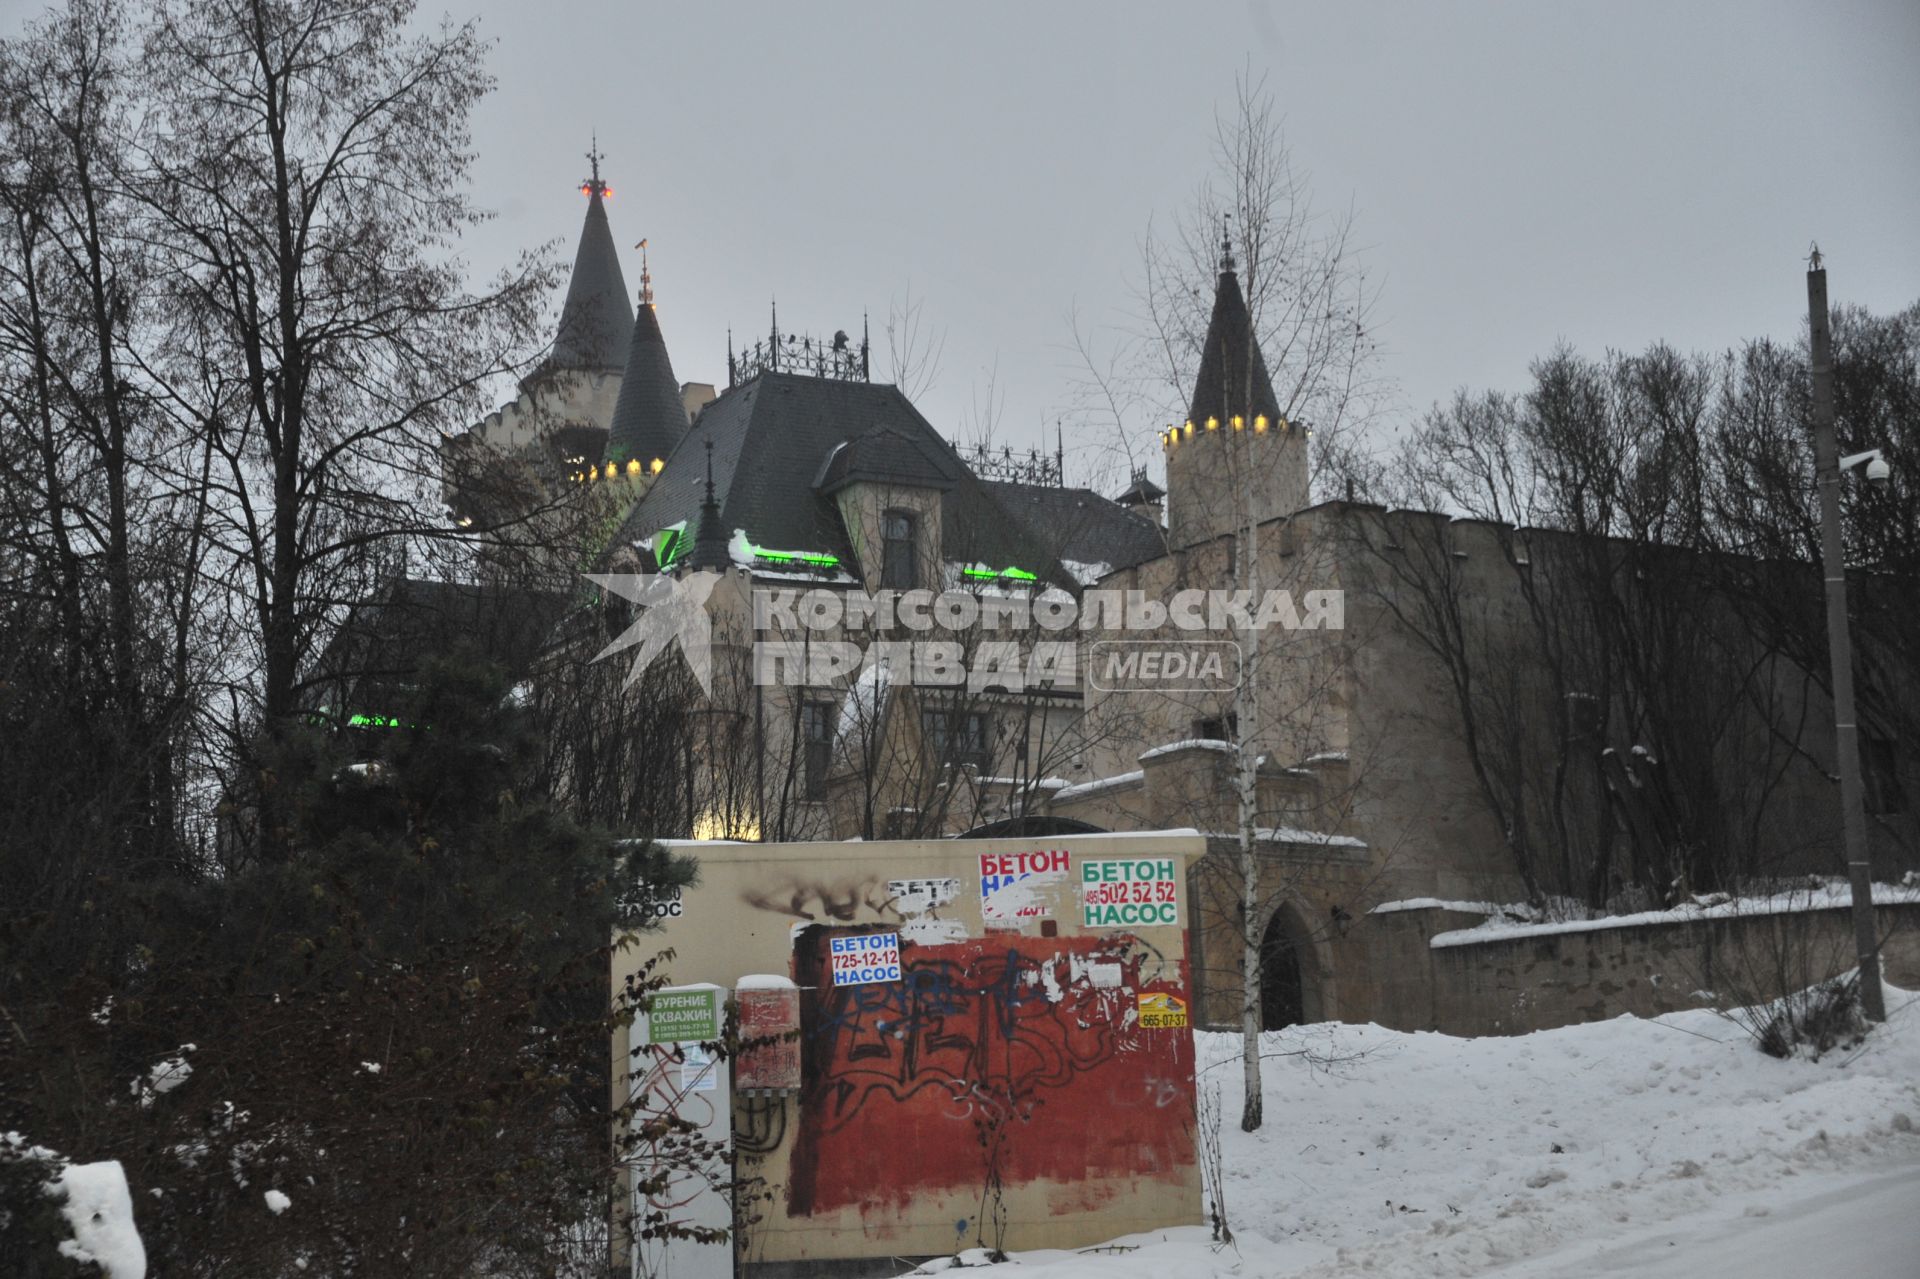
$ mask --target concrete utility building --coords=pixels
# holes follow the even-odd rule
[[[616,1143],[624,1205],[641,1233],[651,1211],[689,1216],[697,1175],[641,1184],[672,1158],[644,1134],[659,1113],[689,1116],[709,1131],[723,1108],[734,1159],[715,1178],[737,1182],[732,1204],[715,1203],[745,1274],[897,1273],[897,1258],[948,1256],[968,1248],[1085,1247],[1130,1233],[1205,1220],[1198,1158],[1184,888],[1187,862],[1205,851],[1199,836],[1170,832],[1059,838],[671,845],[698,858],[700,881],[673,893],[660,930],[614,952],[613,987],[617,1000],[659,947],[672,947],[674,983],[711,983],[736,1004],[745,1050],[710,1076],[687,1075],[704,1062],[698,1041],[722,1039],[711,1021],[692,1031],[657,1009],[614,1037],[614,1108],[643,1098]],[[728,1246],[670,1245],[638,1240],[657,1274],[727,1273]],[[783,993],[794,1002],[786,1021],[759,1012]]]
[[[958,450],[896,387],[873,383],[865,336],[812,339],[780,330],[728,352],[725,386],[677,383],[644,266],[637,313],[629,307],[597,171],[553,354],[522,384],[520,397],[447,447],[447,498],[459,518],[499,532],[491,562],[502,588],[561,600],[548,649],[573,653],[576,672],[633,618],[622,599],[583,590],[579,569],[699,581],[711,623],[711,693],[695,693],[649,777],[673,802],[649,815],[656,834],[772,841],[926,839],[976,831],[1035,839],[1076,832],[1193,828],[1206,842],[1187,870],[1196,988],[1204,1023],[1237,1019],[1245,908],[1237,848],[1248,832],[1259,876],[1253,898],[1266,1023],[1362,1017],[1410,1027],[1443,1024],[1432,955],[1402,943],[1408,919],[1382,905],[1683,897],[1705,877],[1837,869],[1830,714],[1816,683],[1656,548],[1598,543],[1619,610],[1687,610],[1688,630],[1734,661],[1663,673],[1703,710],[1671,744],[1644,742],[1629,698],[1569,683],[1553,654],[1580,635],[1596,542],[1349,501],[1311,500],[1311,431],[1276,392],[1230,245],[1223,248],[1187,419],[1160,432],[1165,488],[1143,472],[1113,498],[1066,484],[1063,456]],[[804,637],[808,658],[849,643],[870,657],[848,668],[768,663],[765,597],[810,592],[847,600],[917,591],[973,593],[982,611],[955,639],[963,663],[992,643],[1010,643],[1027,676],[1017,686],[926,683],[871,657],[881,645],[921,638],[896,616],[883,626],[837,605]],[[1917,864],[1915,761],[1906,746],[1870,737],[1866,744],[1876,874],[1892,879]],[[1181,646],[1202,640],[1230,644],[1238,680],[1175,687],[1111,665],[1122,645]],[[1158,604],[1071,629],[1072,674],[1033,668],[1046,633],[1032,615],[1101,594]],[[1232,614],[1189,630],[1164,607],[1186,591],[1286,593],[1258,633]],[[596,698],[596,735],[661,738],[659,682]],[[1584,1010],[1660,1007],[1674,992],[1626,973]],[[991,621],[988,605],[1030,605],[1025,630]],[[564,780],[585,790],[597,759],[577,751]],[[1458,919],[1416,915],[1430,935]]]

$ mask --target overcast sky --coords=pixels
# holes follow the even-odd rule
[[[726,328],[757,337],[777,296],[784,330],[855,331],[864,308],[880,321],[909,285],[946,341],[938,381],[920,405],[938,428],[958,435],[996,364],[1006,437],[1026,441],[1071,403],[1070,310],[1098,325],[1124,326],[1144,227],[1175,212],[1207,170],[1213,116],[1243,65],[1267,76],[1319,205],[1352,208],[1381,292],[1379,331],[1403,420],[1460,386],[1521,388],[1528,363],[1561,339],[1590,354],[1664,339],[1686,349],[1717,349],[1755,335],[1796,336],[1804,314],[1803,262],[1811,238],[1826,252],[1833,299],[1888,311],[1920,300],[1920,2],[1607,4],[952,4],[460,3],[451,12],[482,16],[500,86],[476,118],[478,198],[499,213],[468,245],[476,268],[556,236],[569,257],[583,211],[584,151],[597,127],[629,285],[639,285],[637,240],[649,237],[661,321],[680,379],[724,383]]]

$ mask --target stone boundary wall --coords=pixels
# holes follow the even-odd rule
[[[1854,966],[1851,911],[1843,906],[1654,924],[1635,924],[1450,942],[1436,949],[1429,941],[1440,933],[1476,927],[1483,916],[1444,908],[1413,909],[1368,916],[1372,1020],[1398,1030],[1435,1030],[1454,1035],[1510,1035],[1632,1014],[1643,1017],[1716,1004],[1725,1008],[1770,999]],[[1920,904],[1902,903],[1876,907],[1885,980],[1904,989],[1920,989]]]

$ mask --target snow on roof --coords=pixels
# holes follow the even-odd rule
[[[1364,841],[1355,837],[1333,834],[1286,826],[1255,828],[1258,839],[1285,843],[1314,844],[1333,847],[1343,847],[1364,849],[1368,846]]]
[[[1114,567],[1108,562],[1096,562],[1061,559],[1060,564],[1078,583],[1084,586],[1093,584],[1110,574]]]
[[[1283,843],[1363,849],[1368,847],[1364,841],[1350,836],[1337,835],[1288,826],[1272,827],[1255,827],[1255,839],[1260,842]],[[1237,837],[1238,832],[1226,831],[1208,832],[1209,838],[1230,840]]]
[[[1137,762],[1144,762],[1174,752],[1191,749],[1202,749],[1225,753],[1233,753],[1236,749],[1231,742],[1215,739],[1190,738],[1172,742],[1151,748],[1137,756]]]
[[[734,984],[734,990],[788,990],[797,989],[796,983],[787,977],[775,974],[747,974],[737,979]]]
[[[1504,909],[1495,903],[1452,900],[1424,897],[1386,902],[1373,907],[1368,914],[1383,914],[1426,909],[1441,909],[1490,915]]]
[[[1065,779],[1048,777],[1036,779],[1001,776],[979,776],[976,781],[981,785],[998,785],[1014,787],[1029,786],[1036,789],[1047,789],[1056,790],[1069,788],[1069,784]]]
[[[857,584],[859,580],[841,568],[827,571],[817,569],[809,570],[777,570],[754,566],[751,573],[755,580],[789,581],[806,582],[820,586],[848,585]]]
[[[1192,827],[1170,827],[1144,830],[1082,832],[1066,835],[1049,837],[1050,839],[1067,840],[1093,839],[1097,840],[1132,839],[1164,839],[1172,837],[1184,837],[1197,836],[1202,833]]]
[[[1067,786],[1055,792],[1052,798],[1057,803],[1101,793],[1108,790],[1121,788],[1140,783],[1144,780],[1144,770],[1134,770],[1128,772]]]
[[[1730,898],[1717,894],[1707,900],[1686,903],[1666,910],[1584,919],[1536,922],[1512,918],[1510,913],[1496,914],[1474,928],[1438,933],[1429,940],[1430,947],[1439,948],[1530,937],[1621,928],[1654,926],[1746,916],[1784,914],[1852,906],[1851,887],[1844,881],[1830,881],[1819,885],[1789,890],[1766,896]],[[1870,893],[1875,904],[1920,903],[1920,886],[1875,884]],[[1509,909],[1514,913],[1529,912],[1530,908],[1520,905]]]

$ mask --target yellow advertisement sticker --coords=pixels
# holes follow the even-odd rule
[[[1186,1000],[1171,994],[1142,991],[1138,997],[1138,1016],[1141,1027],[1145,1029],[1161,1029],[1184,1028],[1188,1026],[1188,1006]]]

